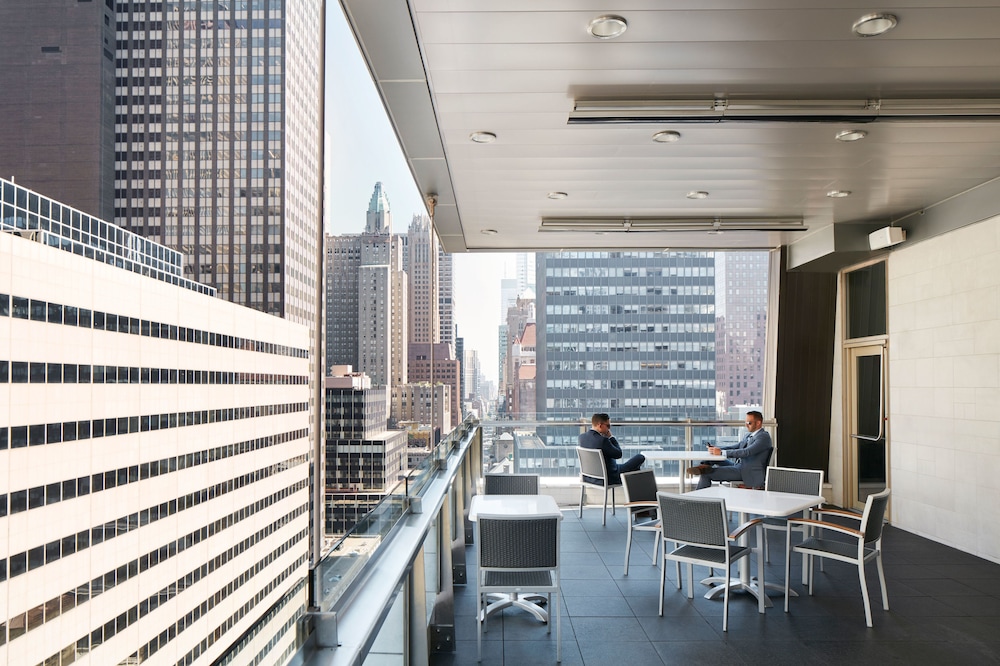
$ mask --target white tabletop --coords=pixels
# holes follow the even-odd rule
[[[786,516],[800,512],[810,507],[821,504],[825,501],[823,497],[771,491],[765,491],[716,485],[707,488],[691,491],[685,495],[695,497],[708,497],[725,499],[727,510],[743,513],[775,517]]]
[[[486,495],[481,494],[473,496],[470,506],[469,519],[476,522],[477,514],[511,516],[530,516],[557,515],[561,520],[562,514],[554,498],[549,495]]]
[[[705,450],[649,450],[640,452],[649,460],[669,460],[700,461],[704,460],[708,461],[725,460],[726,456],[724,454],[714,455]]]

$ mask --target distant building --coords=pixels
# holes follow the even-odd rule
[[[454,420],[451,410],[453,403],[451,386],[439,383],[432,388],[427,382],[421,383],[409,383],[392,387],[393,410],[403,416],[399,423],[412,422],[428,426],[433,422],[435,433],[434,443],[438,442],[441,432],[447,433],[456,426],[450,425]]]
[[[445,343],[429,344],[415,344],[411,343],[409,349],[408,371],[409,383],[413,384],[426,383],[436,385],[443,384],[448,386],[450,395],[449,420],[440,426],[447,432],[458,424],[454,419],[461,414],[460,394],[461,365],[460,361],[451,357],[451,346]]]
[[[734,406],[753,406],[759,408],[763,403],[763,392],[767,314],[769,252],[716,252],[717,310],[715,344],[716,372],[716,389],[720,395],[720,415]]]
[[[383,386],[373,387],[371,379],[362,373],[354,373],[348,366],[335,366],[331,370],[335,375],[324,379],[326,460],[325,475],[325,530],[328,535],[342,535],[377,503],[402,477],[406,465],[407,435],[405,431],[388,429],[387,389]]]

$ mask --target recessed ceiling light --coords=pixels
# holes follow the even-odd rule
[[[896,26],[898,21],[895,15],[887,13],[874,13],[863,16],[852,25],[852,31],[857,35],[861,37],[866,37],[877,36],[885,33],[892,29]]]
[[[669,143],[678,141],[681,137],[681,135],[678,131],[666,130],[655,133],[652,138],[655,142],[664,143]]]
[[[718,229],[714,229],[706,232],[709,235],[723,235],[724,231]]]
[[[865,138],[868,133],[867,131],[858,129],[849,129],[837,132],[835,137],[838,141],[847,142],[853,142]]]
[[[628,26],[627,22],[623,17],[615,15],[603,15],[592,20],[588,26],[588,32],[597,39],[612,39],[618,37],[626,31]]]
[[[710,194],[706,191],[691,191],[686,194],[686,198],[693,199],[706,199]]]
[[[547,196],[549,199],[558,200],[566,199],[568,197],[568,193],[559,191],[548,192]]]
[[[485,229],[481,229],[480,233],[484,235],[492,236],[498,234],[498,231],[496,229],[488,228],[483,228]]]
[[[475,143],[486,144],[494,142],[497,137],[495,133],[484,131],[477,131],[469,134],[469,139]]]
[[[830,198],[842,198],[849,197],[853,192],[846,190],[831,190],[826,193],[826,196]]]

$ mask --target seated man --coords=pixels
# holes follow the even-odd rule
[[[578,436],[578,443],[580,447],[591,449],[598,449],[602,451],[609,484],[621,484],[621,473],[638,470],[645,461],[645,456],[637,454],[624,463],[620,464],[614,461],[623,457],[623,453],[618,442],[611,434],[610,416],[605,413],[597,413],[592,416],[592,428]],[[601,479],[593,479],[594,483],[600,483]]]
[[[688,469],[688,473],[700,476],[698,489],[710,486],[712,481],[742,481],[747,488],[764,488],[767,467],[773,450],[770,435],[762,429],[763,417],[760,411],[751,411],[746,414],[747,418],[745,424],[749,432],[738,444],[726,447],[709,447],[709,452],[715,455],[725,455],[728,460],[706,462]],[[735,464],[728,459],[739,459]]]

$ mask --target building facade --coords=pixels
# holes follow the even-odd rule
[[[0,533],[5,534],[0,579],[0,664],[104,663],[283,662],[295,651],[295,623],[307,609],[309,552],[310,361],[308,328],[220,300],[182,277],[183,259],[173,251],[1,180],[5,226],[27,227],[15,233],[0,232],[0,505]]]
[[[7,0],[0,5],[0,68],[0,119],[0,176],[14,178],[20,185],[39,191],[80,211],[105,220],[112,219],[114,209],[115,133],[115,64],[116,14],[113,2],[69,3],[62,0]]]
[[[321,217],[320,55],[322,50],[316,25],[322,20],[320,0],[251,2],[126,0],[117,3],[113,20],[117,22],[115,134],[115,223],[184,253],[186,274],[217,289],[221,298],[312,326],[320,269],[314,248]]]
[[[716,389],[719,395],[719,412],[724,414],[734,407],[759,407],[763,404],[764,368],[766,341],[768,297],[768,273],[769,253],[765,251],[752,252],[716,252],[717,308],[716,313]]]
[[[589,418],[593,412],[607,412],[616,420],[680,419],[709,420],[715,418],[715,261],[712,253],[698,252],[614,252],[537,253],[537,412],[559,418]],[[676,443],[660,441],[653,432],[637,428],[628,439],[633,446],[671,446]],[[575,445],[576,432],[549,433],[546,444]]]

